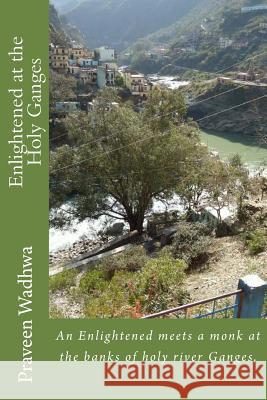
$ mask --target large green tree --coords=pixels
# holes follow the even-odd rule
[[[97,218],[101,215],[105,215],[121,219],[129,223],[130,229],[142,232],[145,217],[151,210],[154,199],[167,199],[172,196],[177,186],[177,182],[182,180],[186,173],[188,167],[196,158],[199,147],[199,136],[195,125],[186,124],[183,120],[185,112],[185,107],[181,97],[177,92],[172,93],[162,92],[151,96],[142,115],[136,113],[129,108],[113,104],[110,92],[104,92],[95,103],[95,111],[87,115],[83,113],[78,113],[68,118],[67,125],[70,138],[74,146],[62,146],[51,154],[51,206],[57,206],[68,196],[72,195],[73,203],[73,217],[83,220],[88,217]]]

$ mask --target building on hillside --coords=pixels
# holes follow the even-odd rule
[[[68,61],[69,66],[77,66],[77,60],[74,60],[69,58]]]
[[[253,71],[250,71],[246,72],[238,72],[237,76],[236,77],[237,80],[246,81],[254,81],[256,79],[256,75]]]
[[[85,69],[81,69],[79,75],[79,79],[80,83],[84,84],[84,85],[88,84],[93,85],[97,84],[98,75],[98,71],[97,68],[87,68]]]
[[[136,71],[125,69],[122,73],[125,85],[130,91],[132,95],[136,96],[147,97],[149,90],[150,92],[151,86],[148,82],[144,74],[141,74]]]
[[[75,76],[79,76],[81,68],[79,66],[75,65],[69,65],[68,69],[67,73],[68,71],[68,74]]]
[[[70,101],[66,102],[56,102],[56,103],[55,107],[57,112],[66,113],[66,114],[76,112],[80,109],[80,103],[78,102],[73,102]]]
[[[76,60],[80,58],[93,58],[95,53],[86,48],[82,47],[73,47],[69,49],[69,58],[73,60]]]
[[[261,4],[259,5],[243,7],[241,8],[241,12],[244,13],[254,12],[261,11],[267,11],[267,5]]]
[[[91,58],[79,58],[77,61],[77,63],[80,67],[85,68],[97,67],[99,63],[98,62],[98,61]]]
[[[92,101],[88,103],[88,111],[97,111],[98,109],[102,109],[103,106],[105,109],[105,111],[109,111],[115,108],[119,108],[119,103],[115,102],[109,102],[105,104],[99,104],[99,102],[97,99],[93,99]]]
[[[222,49],[224,49],[231,46],[233,42],[232,40],[226,37],[220,37],[219,42],[219,47]]]
[[[241,41],[237,41],[232,43],[232,47],[237,50],[241,50],[240,49],[248,47],[248,41],[247,41],[239,40]]]
[[[85,94],[85,93],[77,95],[77,99],[80,104],[80,108],[81,110],[86,112],[90,111],[90,105],[93,99],[93,94],[92,92]]]
[[[65,47],[61,46],[55,46],[52,44],[50,44],[49,49],[49,66],[59,72],[67,72],[68,69],[69,49]]]
[[[116,61],[116,57],[115,50],[106,46],[103,46],[95,50],[95,58],[101,62]]]
[[[117,71],[115,68],[111,68],[108,64],[104,65],[99,65],[97,71],[97,84],[100,89],[101,89],[107,86],[115,86],[115,83]]]
[[[217,81],[222,84],[228,84],[232,82],[232,78],[228,77],[221,76],[217,78]]]

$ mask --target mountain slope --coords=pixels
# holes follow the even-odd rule
[[[67,18],[82,31],[86,38],[87,44],[91,47],[96,47],[105,44],[116,47],[119,50],[125,49],[139,38],[141,38],[170,25],[184,16],[194,7],[204,0],[88,0],[83,2],[66,14]]]
[[[263,11],[248,13],[241,13],[241,7],[258,4],[258,0],[201,0],[176,22],[167,27],[138,40],[126,50],[127,57],[121,56],[122,63],[129,64],[143,72],[148,73],[152,63],[153,72],[158,72],[165,63],[162,73],[176,74],[182,71],[179,67],[214,72],[228,67],[242,60],[246,60],[241,67],[248,68],[247,59],[256,56],[255,61],[256,66],[263,68],[267,66],[267,12]],[[166,58],[150,61],[145,52],[160,43],[168,44],[170,50]],[[232,44],[224,48],[220,46],[220,40],[232,40]],[[267,0],[261,0],[261,4],[267,4]]]
[[[174,65],[198,69],[206,71],[217,71],[228,67],[252,56],[256,56],[255,60],[255,64],[262,68],[267,65],[267,47],[266,43],[267,31],[267,12],[263,11],[248,13],[241,13],[241,7],[249,5],[254,5],[258,1],[248,0],[207,0],[206,10],[194,9],[182,20],[177,28],[176,37],[171,46],[170,57]],[[225,39],[232,42],[225,47],[219,45],[220,41]],[[181,49],[191,47],[193,51],[181,51]],[[267,5],[267,0],[262,0],[261,3]],[[246,61],[243,66],[247,68],[249,66]],[[259,53],[263,55],[258,57]]]
[[[65,46],[70,47],[72,40],[80,44],[84,44],[84,39],[82,35],[78,29],[74,26],[69,23],[64,16],[60,18],[56,9],[53,4],[49,4],[49,26],[50,42],[56,45]]]

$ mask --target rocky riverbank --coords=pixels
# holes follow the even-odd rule
[[[92,240],[86,239],[77,241],[71,246],[63,250],[61,250],[49,254],[49,267],[52,267],[61,263],[70,261],[77,257],[86,253],[94,249],[99,247],[105,243],[105,241],[99,238],[100,239]]]
[[[240,87],[236,84],[222,84],[215,80],[211,84],[210,80],[206,86],[202,84],[200,92],[197,84],[192,88],[188,88],[188,94],[190,97],[190,102],[188,112],[188,116],[199,122],[200,128],[211,131],[220,132],[241,133],[245,135],[254,135],[262,143],[266,143],[267,131],[267,97],[262,97],[267,95],[267,87],[250,86]],[[235,107],[241,104],[243,106]],[[205,118],[209,115],[209,118]]]

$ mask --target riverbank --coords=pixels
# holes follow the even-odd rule
[[[252,136],[257,139],[258,143],[267,144],[267,88],[254,85],[246,86],[240,81],[240,85],[232,83],[228,84],[223,84],[215,80],[198,83],[194,83],[184,89],[184,94],[190,98],[188,113],[188,117],[192,118],[199,123],[200,128],[207,131],[211,131],[223,133],[241,134],[243,135]]]
[[[59,251],[50,252],[49,257],[49,266],[50,268],[56,265],[70,261],[94,249],[99,247],[104,244],[104,241],[99,238],[95,240],[83,239],[76,241],[69,246],[68,245],[65,249],[57,250]]]

